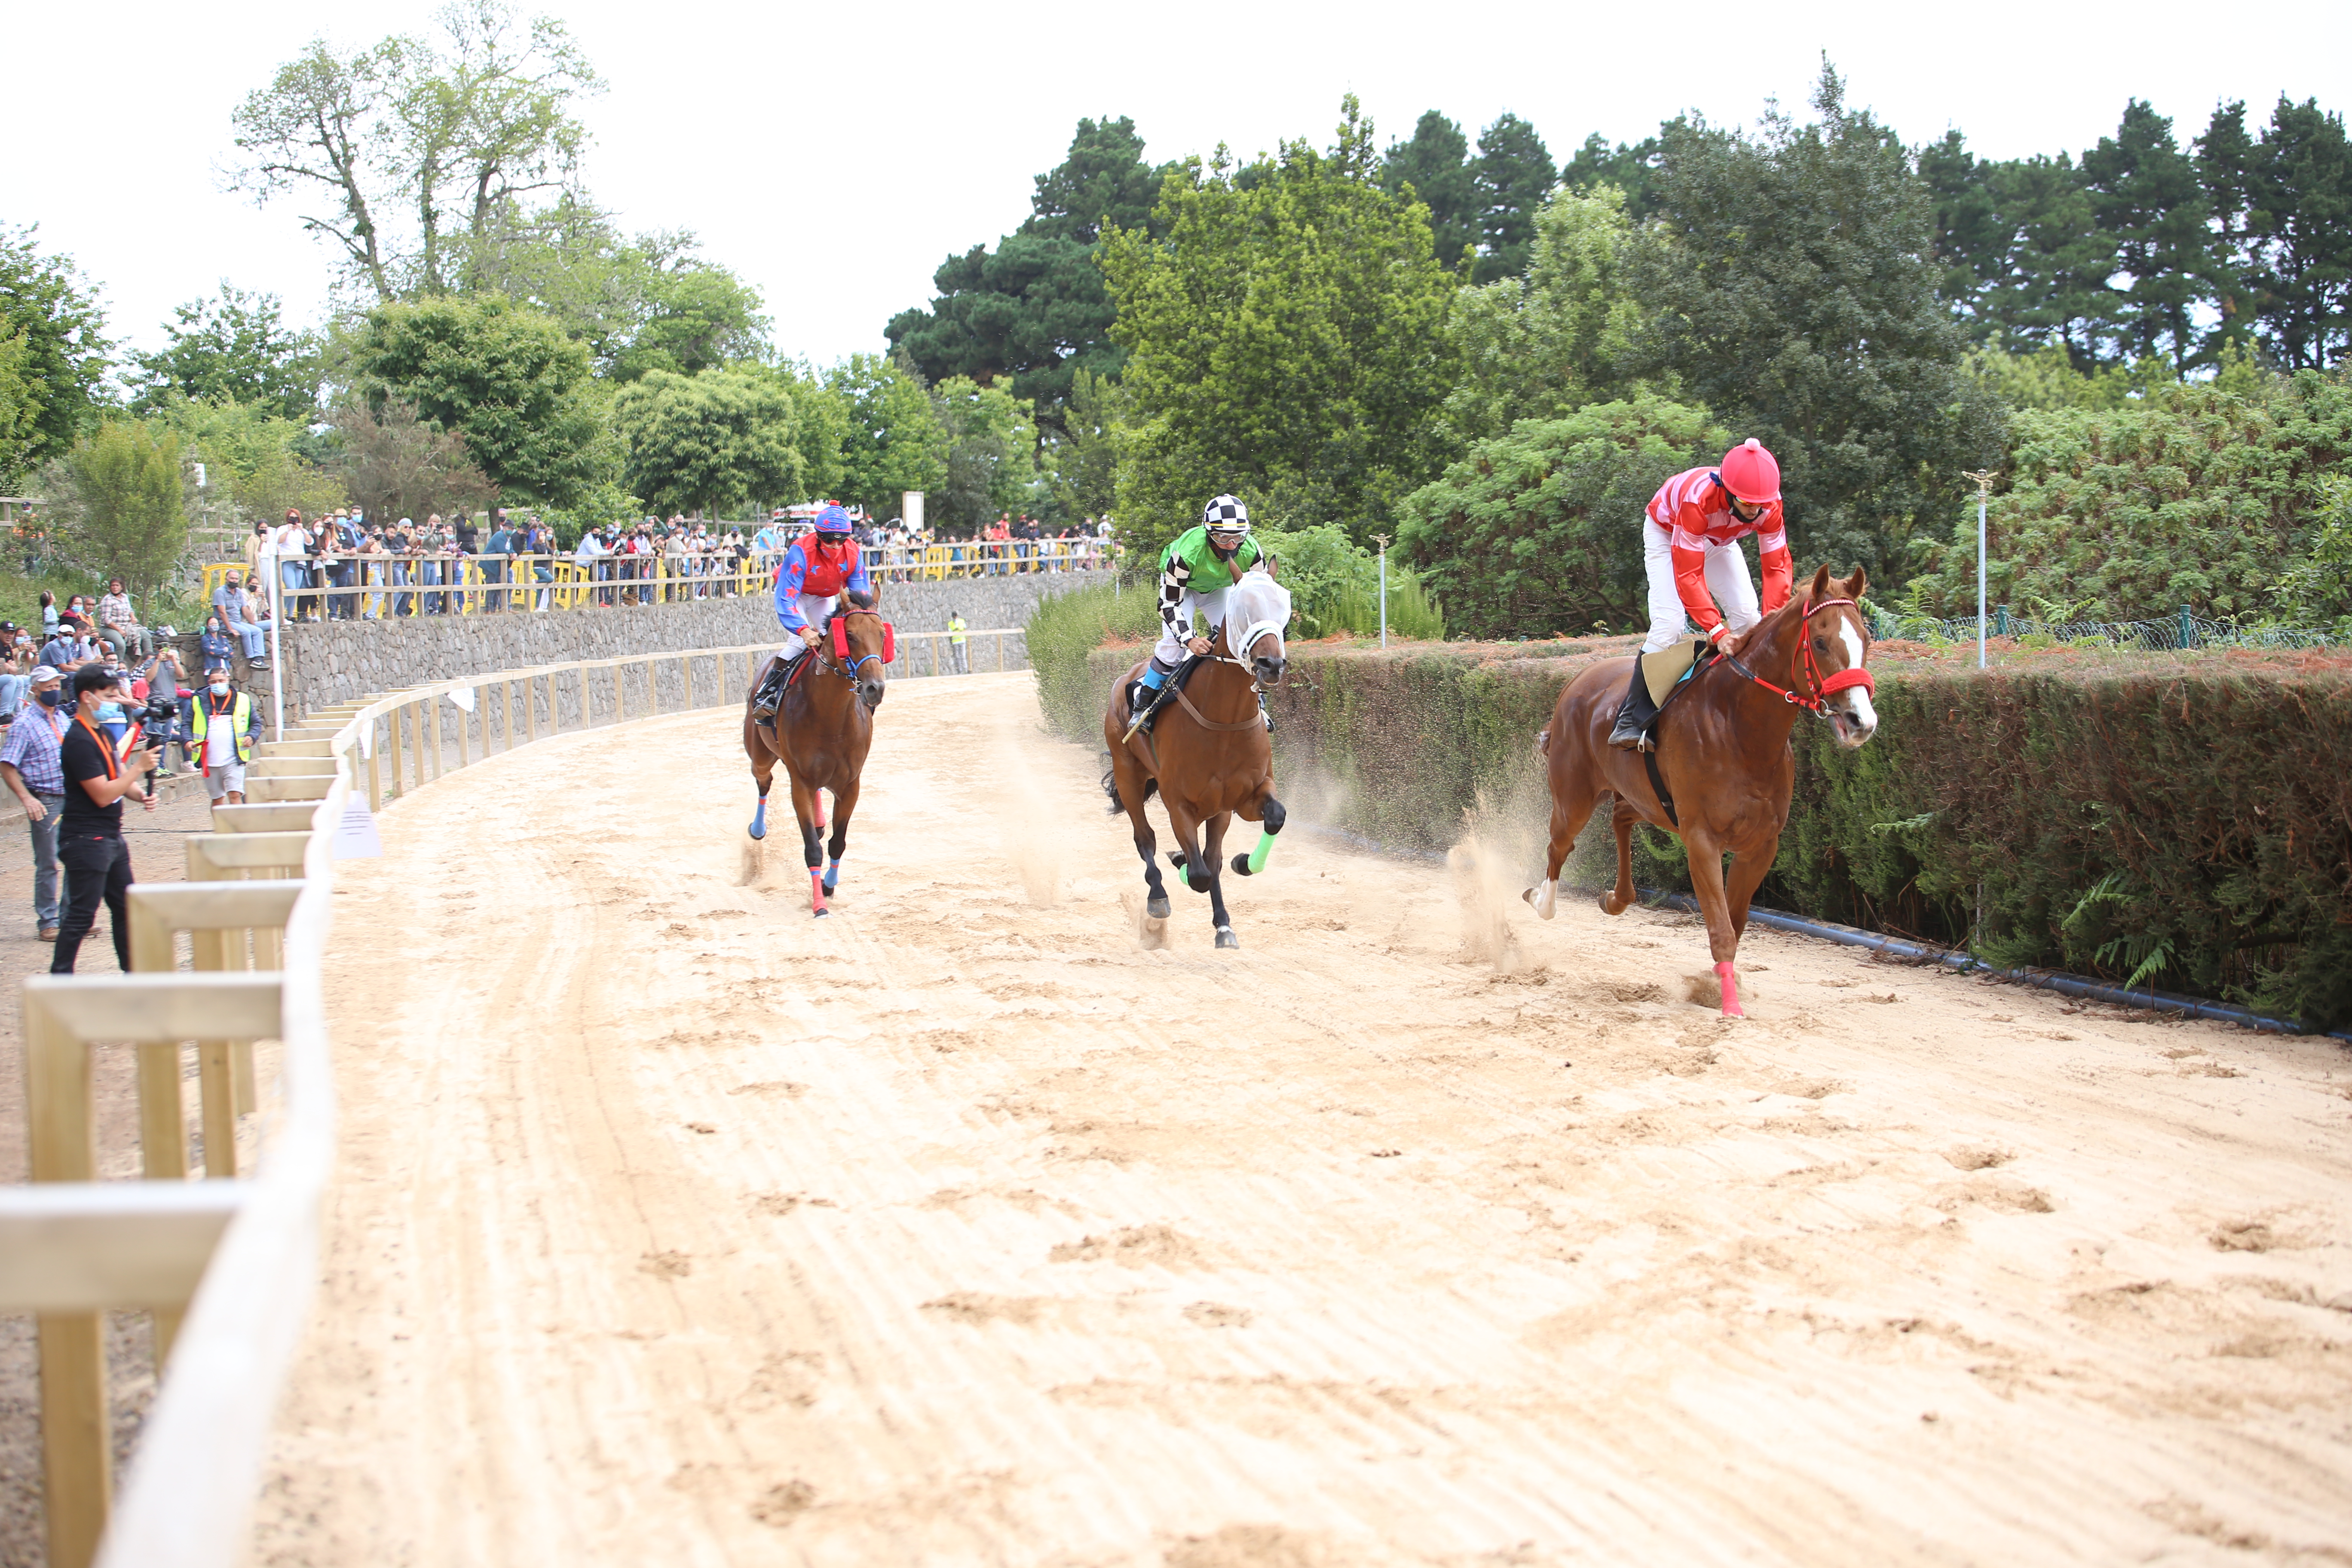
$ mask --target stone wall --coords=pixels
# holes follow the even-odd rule
[[[780,635],[771,600],[763,595],[670,604],[409,618],[301,623],[284,628],[281,675],[289,722],[314,708],[458,676],[632,654],[775,642]],[[902,633],[944,630],[950,611],[960,611],[972,630],[1021,626],[1040,599],[1106,580],[1100,574],[1044,574],[883,585],[880,606]],[[905,645],[893,679],[928,675],[930,668],[927,645]],[[248,670],[238,658],[236,678],[266,703],[271,689],[268,670]],[[994,638],[975,637],[971,647],[975,667],[995,668]],[[1005,668],[1027,668],[1024,639],[1006,638]],[[660,677],[665,698],[683,684],[677,666],[666,666]],[[183,637],[190,672],[200,668],[194,637]]]

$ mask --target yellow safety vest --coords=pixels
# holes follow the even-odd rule
[[[249,693],[240,690],[236,695],[232,712],[233,734],[238,764],[243,765],[251,762],[253,743],[250,726],[251,715]],[[206,738],[210,692],[200,692],[195,701],[192,735],[200,749]]]
[[[951,645],[963,645],[967,640],[965,634],[967,625],[961,616],[951,616],[948,625]]]

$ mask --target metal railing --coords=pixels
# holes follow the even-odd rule
[[[237,561],[204,565],[201,593],[207,606],[229,573],[277,571],[289,617],[326,615],[337,619],[370,619],[635,605],[770,593],[782,551],[750,554],[605,555],[585,560],[570,554],[266,557],[258,568]],[[1038,541],[873,548],[864,552],[868,574],[878,584],[1104,570],[1115,563],[1115,548],[1099,541]]]

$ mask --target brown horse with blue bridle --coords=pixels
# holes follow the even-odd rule
[[[895,632],[868,602],[834,613],[817,647],[809,651],[783,690],[772,726],[760,721],[753,708],[760,683],[747,695],[742,736],[760,798],[748,831],[754,841],[766,837],[766,811],[774,767],[781,761],[785,767],[811,879],[813,915],[827,916],[826,898],[837,889],[849,824],[857,804],[862,770],[872,739],[873,713],[882,701],[895,649]],[[834,793],[830,847],[824,840],[826,819],[824,794]],[[761,676],[777,661],[772,657]]]
[[[1741,637],[1731,649],[1701,663],[1657,714],[1654,750],[1614,750],[1605,742],[1633,670],[1629,659],[1606,660],[1582,672],[1561,694],[1550,724],[1538,737],[1553,805],[1546,878],[1525,895],[1542,918],[1551,919],[1560,868],[1601,797],[1613,795],[1619,877],[1600,905],[1613,916],[1634,902],[1630,837],[1637,821],[1680,836],[1685,844],[1694,891],[1707,927],[1725,1017],[1742,1016],[1734,961],[1754,892],[1774,862],[1793,786],[1792,728],[1804,713],[1828,721],[1840,746],[1858,749],[1876,730],[1873,679],[1865,667],[1872,638],[1858,604],[1867,585],[1864,571],[1834,580],[1824,564],[1807,586]]]

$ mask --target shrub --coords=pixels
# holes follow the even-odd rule
[[[1703,409],[1645,394],[1628,401],[1588,406],[1559,419],[1519,421],[1506,437],[1478,442],[1436,482],[1413,493],[1403,504],[1398,547],[1445,604],[1455,629],[1473,637],[1536,637],[1646,622],[1642,518],[1658,486],[1677,471],[1719,458],[1728,440]]]
[[[1040,601],[1025,625],[1025,642],[1048,726],[1070,740],[1083,742],[1097,738],[1110,675],[1097,679],[1089,667],[1089,656],[1111,638],[1129,642],[1157,634],[1156,586],[1104,584]]]
[[[181,439],[176,433],[139,423],[109,421],[75,447],[54,470],[68,498],[54,515],[58,542],[66,559],[100,579],[120,576],[135,595],[152,592],[175,568],[188,538],[187,491]]]
[[[2305,371],[2264,383],[2252,396],[2240,396],[2209,384],[2172,384],[2123,407],[2026,410],[2011,416],[2012,473],[1990,510],[1988,581],[1994,600],[2021,605],[2035,598],[2074,603],[2095,619],[2124,620],[2172,614],[2183,605],[2210,618],[2269,613],[2281,563],[2304,553],[2314,532],[2320,479],[2352,459],[2352,383]],[[1931,616],[1972,613],[1975,600],[1975,514],[1969,506],[1947,540],[1921,547],[1927,569],[1911,585],[1914,605]]]

